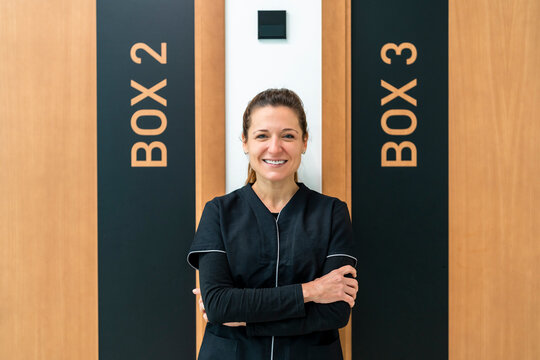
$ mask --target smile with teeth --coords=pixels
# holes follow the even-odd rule
[[[280,165],[285,163],[287,161],[285,160],[271,160],[263,159],[264,162],[272,165]]]

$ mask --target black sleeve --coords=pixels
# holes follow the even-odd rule
[[[247,333],[251,336],[291,336],[307,334],[312,332],[343,328],[348,322],[351,310],[348,303],[342,301],[329,304],[321,304],[310,302],[305,304],[305,317],[260,323],[253,322],[247,324]],[[347,207],[345,203],[340,201],[334,205],[332,221],[332,238],[329,245],[328,255],[322,273],[324,275],[340,267],[347,265],[356,266],[357,259],[352,255],[353,238],[352,227]]]
[[[221,237],[220,216],[220,212],[214,200],[213,200],[206,203],[201,216],[200,221],[187,257],[187,261],[194,269],[199,270],[199,256],[204,253],[215,252],[226,254],[226,250]]]
[[[262,322],[249,322],[246,327],[248,336],[291,336],[302,335],[314,332],[341,328],[347,325],[350,315],[350,307],[348,303],[342,301],[328,304],[322,304],[310,302],[305,304],[305,316],[300,318],[288,319],[278,321]],[[325,274],[335,269],[345,265],[350,265],[354,266],[355,261],[348,257],[330,257],[325,264]]]
[[[200,253],[198,262],[201,293],[208,319],[211,323],[240,322],[262,322],[300,317],[305,315],[303,294],[301,284],[288,285],[271,288],[245,289],[235,288],[230,271],[226,254],[217,252]]]

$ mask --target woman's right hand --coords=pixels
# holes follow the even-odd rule
[[[317,303],[321,303],[325,304],[340,301],[345,301],[352,307],[354,306],[357,290],[358,292],[358,283],[356,279],[356,269],[349,265],[347,265],[334,270],[327,274],[308,283],[302,284],[302,288],[304,297],[304,302],[308,302],[312,301]],[[346,277],[347,274],[352,274],[353,278]]]

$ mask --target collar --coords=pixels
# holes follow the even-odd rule
[[[240,192],[247,201],[257,217],[262,223],[268,223],[268,220],[271,220],[272,226],[273,228],[276,221],[268,208],[264,204],[254,191],[250,182],[240,189]],[[294,210],[304,205],[306,200],[307,194],[310,190],[302,183],[297,183],[299,188],[296,192],[282,209],[279,214],[278,222],[283,217],[287,217],[287,214],[294,213]]]

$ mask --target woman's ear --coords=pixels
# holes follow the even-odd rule
[[[247,153],[247,139],[245,137],[243,133],[242,134],[241,136],[242,146],[244,153]]]
[[[304,136],[303,145],[303,153],[305,153],[307,149],[308,136],[307,132]]]

